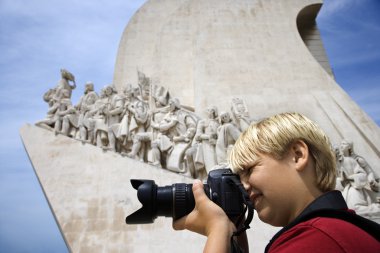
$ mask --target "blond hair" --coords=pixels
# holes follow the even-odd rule
[[[278,160],[284,158],[291,144],[298,140],[302,140],[307,144],[310,153],[315,163],[316,177],[317,187],[324,192],[335,189],[336,173],[336,168],[335,157],[329,139],[319,126],[306,117],[298,113],[282,113],[262,120],[252,125],[240,135],[231,152],[229,158],[229,162],[233,170],[237,172],[244,169],[248,165],[257,160],[257,154],[260,153],[269,155]]]

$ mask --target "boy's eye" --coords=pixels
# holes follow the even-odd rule
[[[255,167],[252,167],[248,168],[242,171],[240,175],[242,179],[247,178],[249,177],[252,172],[254,168]]]

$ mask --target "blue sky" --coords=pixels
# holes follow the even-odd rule
[[[73,94],[73,103],[77,102],[79,97],[83,92],[83,84],[90,80],[94,82],[97,90],[112,82],[114,65],[118,46],[123,30],[133,13],[143,4],[143,0],[128,1],[122,0],[75,1],[41,0],[0,0],[0,50],[2,54],[0,61],[0,113],[2,124],[0,124],[0,162],[0,249],[5,252],[68,252],[21,142],[18,131],[20,127],[26,123],[33,123],[45,116],[47,107],[41,98],[44,92],[55,85],[60,78],[59,69],[63,67],[71,71],[76,77],[78,87]],[[337,81],[360,106],[367,113],[380,125],[380,14],[380,0],[326,0],[317,20],[327,52]]]

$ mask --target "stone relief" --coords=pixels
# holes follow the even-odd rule
[[[85,83],[85,90],[78,104],[73,106],[71,100],[72,90],[76,89],[75,78],[69,71],[61,69],[61,79],[56,86],[45,93],[43,97],[49,108],[45,119],[38,121],[36,125],[51,130],[56,134],[61,134],[75,139],[85,144],[90,144],[101,148],[105,151],[116,152],[123,156],[127,157],[178,173],[201,179],[206,178],[209,171],[225,164],[229,151],[242,131],[246,129],[254,120],[250,118],[248,109],[244,101],[240,98],[232,98],[230,112],[219,112],[217,106],[209,106],[205,111],[206,117],[203,118],[195,114],[192,108],[182,105],[178,98],[171,97],[169,92],[165,87],[153,84],[151,79],[138,70],[138,86],[128,84],[122,92],[117,92],[113,85],[109,85],[101,89],[99,96],[95,91],[93,82]],[[380,186],[378,177],[364,158],[354,153],[352,142],[344,140],[335,148],[337,163],[337,189],[341,190],[349,208],[353,209],[359,214],[370,217],[380,217],[380,199],[378,194]]]
[[[373,217],[373,216],[380,217],[380,199],[376,196],[379,191],[379,179],[364,158],[356,154],[355,154],[352,141],[342,140],[339,146],[335,147],[337,162],[337,189],[341,190],[349,208],[354,210],[359,214],[364,216]]]
[[[181,104],[179,99],[171,96],[169,92],[165,87],[153,84],[151,79],[138,70],[138,85],[128,84],[120,93],[112,85],[108,85],[101,89],[98,95],[94,89],[94,85],[91,81],[86,83],[84,92],[77,105],[72,105],[71,94],[76,87],[74,75],[67,70],[61,69],[61,78],[56,87],[47,91],[42,98],[48,103],[49,108],[46,118],[36,123],[36,125],[51,130],[56,134],[61,134],[80,141],[84,144],[94,145],[106,151],[116,152],[123,156],[138,160],[158,167],[197,178],[205,178],[209,171],[225,163],[229,150],[243,130],[247,128],[252,121],[245,103],[241,98],[233,98],[231,105],[231,112],[224,112],[218,113],[218,108],[210,105],[205,112],[207,116],[203,118],[195,114],[193,108]]]

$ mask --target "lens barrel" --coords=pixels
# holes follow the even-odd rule
[[[176,220],[186,215],[192,211],[194,209],[195,203],[194,197],[192,191],[192,184],[183,184],[179,183],[173,185],[173,214],[173,219]]]
[[[195,205],[194,197],[192,191],[192,184],[179,183],[168,186],[159,187],[151,180],[131,180],[132,185],[137,191],[138,198],[143,206],[138,210],[127,217],[125,222],[128,224],[140,224],[153,223],[155,218],[158,216],[162,216],[171,217],[176,220],[186,215],[192,211]]]

